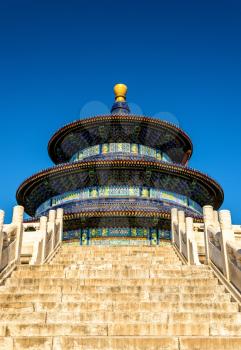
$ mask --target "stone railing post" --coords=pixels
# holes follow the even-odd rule
[[[57,211],[57,217],[56,221],[58,225],[58,242],[61,242],[62,241],[63,233],[63,218],[64,210],[62,208],[58,208]]]
[[[220,229],[219,215],[218,211],[214,210],[216,211],[213,211],[213,225],[217,231],[220,231]]]
[[[56,224],[55,219],[56,221],[56,211],[54,210],[50,210],[49,213],[48,227],[48,231],[51,232],[51,235],[50,251],[51,253],[54,248],[55,244],[55,236]]]
[[[214,217],[213,207],[209,205],[203,207],[204,228],[204,236],[205,254],[205,263],[208,264],[209,264],[210,260],[209,248],[208,233],[208,226],[215,226]]]
[[[43,242],[42,247],[41,260],[41,264],[43,264],[45,260],[46,245],[47,235],[47,218],[46,216],[42,216],[40,219],[40,225],[39,229],[42,234]]]
[[[178,212],[178,230],[179,244],[179,248],[181,254],[182,252],[182,238],[181,231],[184,232],[185,232],[185,212],[181,210],[179,211]]]
[[[3,242],[3,230],[4,218],[5,214],[3,210],[0,210],[0,267],[1,265],[2,256]]]
[[[226,243],[228,240],[233,241],[235,241],[235,238],[232,226],[231,214],[229,210],[221,210],[219,213],[220,224],[221,228],[221,246],[223,262],[223,273],[228,281],[230,280],[228,262],[227,248]]]
[[[174,226],[174,222],[177,226],[178,222],[178,212],[176,208],[172,208],[171,211],[171,234],[172,244],[176,243],[175,240],[175,236],[174,232],[175,232]]]
[[[17,265],[20,261],[20,257],[22,244],[23,230],[23,222],[24,208],[21,206],[15,206],[13,210],[12,223],[17,226],[16,233],[16,239],[15,258],[16,263]]]
[[[186,236],[187,252],[187,259],[189,265],[191,263],[190,254],[190,243],[193,239],[193,218],[191,217],[187,217],[186,220]]]

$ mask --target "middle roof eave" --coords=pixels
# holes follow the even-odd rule
[[[116,185],[115,175],[118,178],[120,172],[127,176],[120,184],[128,183],[128,178],[132,178],[134,184],[138,185],[138,181],[144,185],[145,181],[151,185],[153,181],[153,187],[161,188],[162,187],[167,190],[171,189],[175,192],[186,195],[190,194],[191,199],[201,198],[201,204],[211,204],[217,209],[222,203],[224,195],[222,189],[218,183],[208,176],[198,171],[178,165],[162,162],[138,160],[101,160],[97,161],[82,161],[53,167],[36,174],[25,181],[19,188],[17,192],[17,197],[18,203],[25,206],[27,212],[32,216],[37,207],[46,200],[61,193],[78,189],[91,185],[103,185],[110,184],[111,178]],[[109,176],[108,181],[101,177],[104,173]],[[182,193],[178,187],[183,183]],[[180,183],[175,185],[174,179]],[[167,182],[164,187],[162,181]],[[159,178],[156,177],[159,173]]]

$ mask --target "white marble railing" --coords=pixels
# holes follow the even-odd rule
[[[5,214],[4,211],[0,210],[0,283],[14,268],[20,261],[20,254],[22,242],[23,228],[23,218],[24,208],[21,206],[15,206],[13,210],[12,221],[10,224],[4,224],[4,218]]]
[[[194,233],[194,229],[193,218],[189,217],[185,217],[184,211],[178,211],[175,207],[171,211],[171,222],[172,240],[172,244],[174,245],[186,262],[187,264],[194,265],[200,265],[199,257],[198,256],[197,243],[195,239]]]
[[[56,250],[60,245],[62,241],[63,229],[63,209],[60,208],[56,210],[49,210],[49,217],[42,216],[38,222],[30,223],[24,223],[23,242],[21,253],[22,256],[31,256],[29,264],[33,265],[38,264],[43,264],[50,259]]]
[[[203,242],[205,249],[205,263],[209,265],[217,273],[224,283],[231,288],[234,286],[239,294],[234,291],[234,296],[239,298],[241,290],[241,242],[236,237],[237,225],[232,225],[231,215],[229,210],[214,211],[212,206],[203,206],[203,214],[204,224],[199,224],[198,228],[202,230]],[[171,212],[171,220],[172,242],[183,259],[188,264],[200,265],[197,246],[198,240],[200,241],[200,236],[197,240],[195,236],[197,225],[193,223],[193,219],[189,217],[185,217],[184,211],[179,211],[174,207]]]
[[[214,265],[220,272],[228,283],[230,283],[241,292],[241,242],[235,238],[234,227],[236,227],[232,225],[231,214],[229,210],[221,210],[219,213],[213,210],[212,206],[206,206],[203,208],[204,220],[204,236],[206,256],[206,263],[210,265]]]

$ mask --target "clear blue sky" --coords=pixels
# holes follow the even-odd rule
[[[192,139],[194,146],[194,154],[190,165],[211,175],[223,186],[225,193],[224,208],[231,209],[234,222],[241,224],[241,210],[240,206],[241,192],[240,180],[241,174],[241,28],[241,4],[239,0],[165,1],[75,1],[71,0],[65,1],[25,1],[1,0],[0,5],[0,96],[1,136],[0,207],[6,210],[9,220],[11,208],[15,203],[15,192],[20,183],[35,172],[52,165],[47,153],[47,143],[51,136],[59,127],[80,117],[80,111],[84,106],[84,115],[98,113],[95,103],[85,104],[95,100],[111,107],[113,100],[112,86],[118,81],[128,84],[128,100],[137,104],[146,115],[155,115],[162,112],[170,112]],[[100,113],[105,111],[104,106],[100,107]]]

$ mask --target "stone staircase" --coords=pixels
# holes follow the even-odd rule
[[[171,245],[153,247],[132,247],[128,246],[110,247],[80,247],[62,246],[51,264],[39,266],[19,266],[13,273],[4,286],[0,286],[0,350],[32,349],[59,350],[63,349],[104,350],[204,350],[241,349],[241,316],[237,303],[231,301],[231,297],[219,283],[207,266],[186,266],[182,265]]]

